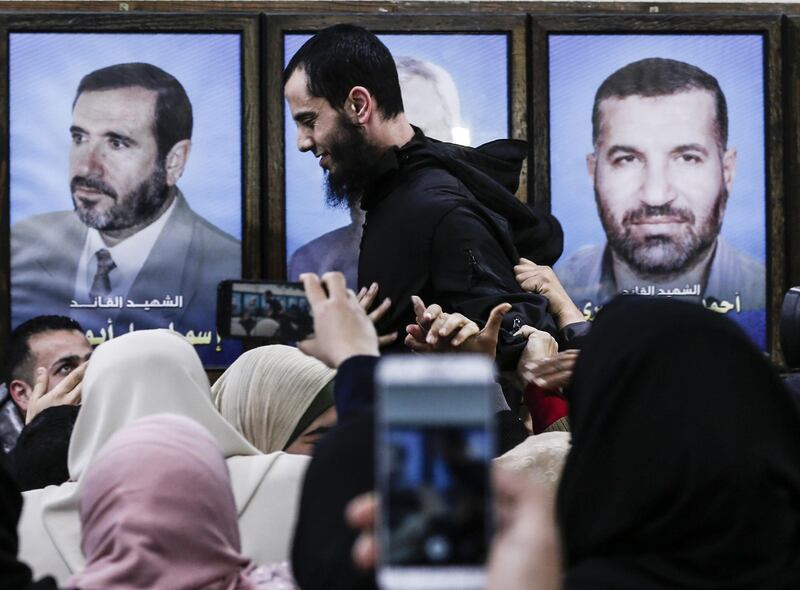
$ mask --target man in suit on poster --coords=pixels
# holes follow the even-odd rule
[[[192,106],[180,81],[161,69],[146,63],[126,63],[98,69],[82,78],[74,100],[69,163],[70,186],[74,210],[35,215],[14,225],[11,231],[11,286],[13,326],[41,313],[70,315],[95,332],[112,324],[119,333],[134,329],[174,326],[178,331],[213,332],[218,281],[241,276],[241,243],[194,212],[177,185],[191,152]]]
[[[698,301],[715,310],[737,314],[764,313],[765,299],[765,265],[727,243],[720,235],[725,209],[736,171],[736,150],[728,146],[728,117],[725,97],[716,79],[696,66],[670,59],[648,58],[624,66],[607,78],[596,92],[592,116],[594,150],[586,159],[600,219],[608,239],[606,244],[585,246],[555,267],[559,277],[575,303],[589,316],[618,292],[651,295],[664,295]]]

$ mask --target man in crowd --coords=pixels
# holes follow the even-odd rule
[[[47,396],[69,375],[83,365],[91,355],[92,349],[79,324],[70,318],[62,316],[38,316],[19,325],[11,334],[6,374],[8,397],[4,400],[0,418],[0,430],[4,450],[11,451],[24,424],[29,422],[36,413],[49,406],[70,403],[69,395],[59,395],[55,400]],[[64,394],[75,393],[71,390]],[[37,387],[40,391],[34,392]]]
[[[624,66],[606,79],[596,93],[592,116],[594,150],[586,159],[607,244],[584,247],[557,267],[558,276],[579,308],[591,312],[619,292],[675,296],[696,301],[721,311],[763,310],[765,303],[765,270],[763,264],[731,246],[719,235],[727,201],[736,174],[736,149],[728,147],[728,117],[725,97],[716,79],[696,66],[670,59],[648,58]]]
[[[436,64],[409,56],[400,56],[395,59],[404,109],[409,121],[420,128],[426,136],[443,141],[456,141],[455,135],[460,128],[460,98],[454,80],[447,70]],[[295,282],[303,272],[312,272],[320,275],[329,271],[340,271],[345,275],[349,287],[355,289],[358,282],[357,277],[358,256],[364,220],[364,211],[355,203],[349,207],[351,221],[349,225],[330,231],[298,248],[289,260],[288,277]]]
[[[91,72],[81,80],[73,104],[69,174],[74,211],[54,212],[25,219],[11,229],[11,270],[12,324],[16,325],[46,310],[80,319],[83,326],[96,332],[112,323],[127,331],[132,322],[136,329],[174,326],[178,329],[212,330],[218,281],[240,275],[241,243],[192,211],[177,184],[185,168],[191,149],[193,120],[191,103],[180,81],[161,69],[146,63],[117,64]]]
[[[377,324],[381,334],[402,331],[416,319],[410,296],[415,294],[471,318],[485,320],[493,306],[507,300],[515,306],[505,317],[501,348],[510,352],[499,360],[515,362],[526,341],[512,335],[524,323],[556,334],[557,329],[543,296],[522,292],[514,277],[513,266],[522,254],[542,264],[552,264],[562,251],[561,227],[552,216],[535,212],[515,198],[521,166],[528,151],[523,141],[497,141],[483,151],[428,140],[420,130],[411,126],[404,112],[397,70],[391,54],[374,34],[353,25],[337,25],[317,33],[292,57],[284,72],[284,92],[297,127],[298,149],[314,153],[325,172],[329,201],[359,205],[367,213],[358,264],[358,286],[380,285],[382,296],[391,298],[393,309]]]

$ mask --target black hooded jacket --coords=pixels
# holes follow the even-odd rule
[[[526,340],[511,336],[521,325],[529,325],[557,336],[563,349],[572,334],[558,334],[545,297],[524,292],[516,282],[513,268],[521,254],[539,264],[552,265],[562,253],[563,233],[557,220],[548,213],[535,210],[515,198],[521,167],[527,153],[526,142],[515,140],[497,140],[475,149],[431,140],[416,129],[414,138],[405,146],[388,150],[373,171],[373,178],[361,201],[366,217],[359,258],[359,286],[368,286],[374,281],[380,285],[380,297],[391,297],[393,306],[378,326],[379,334],[400,331],[397,348],[401,348],[406,325],[415,321],[410,295],[419,295],[426,304],[437,303],[447,312],[459,312],[479,323],[486,320],[492,307],[506,301],[514,305],[503,321],[498,360],[504,368],[513,368]]]

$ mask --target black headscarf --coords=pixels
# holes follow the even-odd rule
[[[57,590],[53,578],[46,578],[34,584],[32,582],[30,568],[17,560],[18,548],[18,538],[17,527],[21,513],[23,500],[16,483],[12,478],[5,465],[5,457],[0,450],[0,590]]]
[[[739,328],[726,318],[689,303],[623,295],[609,304],[598,316],[577,363],[569,396],[573,444],[559,488],[558,509],[566,560],[565,589],[765,589],[800,588],[800,415],[769,363]]]

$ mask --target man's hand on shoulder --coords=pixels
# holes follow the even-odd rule
[[[551,312],[558,324],[558,328],[562,329],[569,324],[584,321],[584,317],[567,293],[556,274],[551,267],[537,264],[522,257],[519,262],[514,268],[517,282],[526,291],[540,294],[548,299]]]

